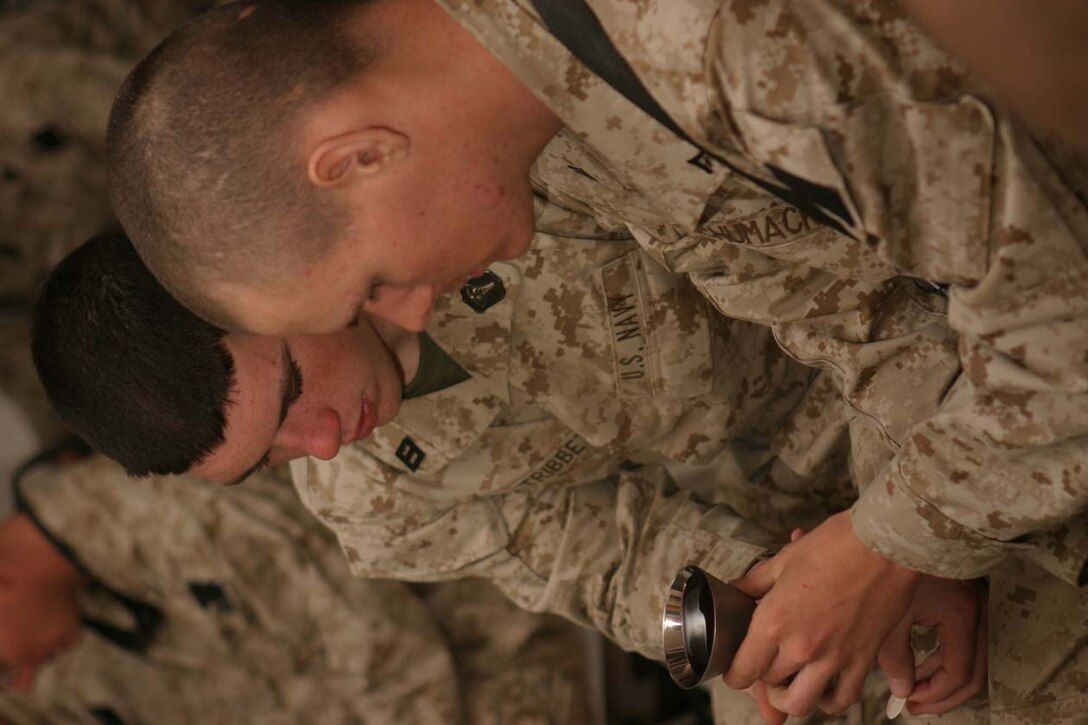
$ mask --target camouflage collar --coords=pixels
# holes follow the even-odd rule
[[[706,199],[731,173],[720,164],[700,165],[691,144],[680,138],[592,73],[550,34],[524,0],[438,0],[443,7],[560,116],[567,127],[611,173],[612,178],[594,179],[604,193],[627,199],[629,213],[631,196],[638,193],[644,219],[627,219],[652,226],[666,222],[690,232],[703,214]],[[637,69],[652,93],[670,110],[683,109],[684,118],[675,118],[695,139],[701,135],[694,120],[712,112],[704,65],[707,30],[720,3],[707,0],[672,0],[669,11],[684,20],[693,37],[679,45],[693,60],[676,72],[662,72],[663,64]],[[653,43],[652,21],[639,16],[638,4],[602,0],[592,5],[621,50],[626,46]]]
[[[488,268],[501,279],[507,291],[504,299],[481,313],[475,312],[464,303],[456,290],[436,300],[434,315],[426,328],[432,339],[479,382],[481,390],[505,403],[509,401],[507,378],[509,351],[513,313],[520,289],[520,273],[513,264],[498,262]]]
[[[502,279],[507,291],[505,299],[482,313],[476,313],[464,304],[455,291],[436,300],[435,311],[427,330],[432,339],[471,375],[469,379],[448,388],[405,401],[394,421],[376,430],[371,438],[359,443],[362,448],[395,468],[405,468],[425,474],[441,470],[471,447],[487,429],[509,399],[508,371],[513,312],[520,290],[520,274],[514,264],[496,263],[489,268]]]

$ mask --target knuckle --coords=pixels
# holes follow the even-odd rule
[[[785,628],[785,622],[783,614],[776,608],[768,607],[761,613],[757,607],[756,612],[753,618],[752,626],[762,632],[764,636],[773,641],[779,640]]]
[[[801,663],[806,663],[815,659],[820,650],[818,642],[815,638],[809,635],[796,636],[784,649],[788,657],[793,661]]]

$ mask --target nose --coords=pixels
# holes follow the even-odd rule
[[[339,415],[330,408],[324,408],[310,415],[296,414],[293,410],[281,427],[273,443],[274,447],[282,451],[294,451],[301,455],[311,456],[324,460],[328,460],[337,456],[341,443],[341,423]]]
[[[366,313],[383,319],[411,332],[420,332],[424,330],[432,312],[436,288],[432,285],[418,285],[411,287],[380,286],[374,289],[370,299],[362,306]]]

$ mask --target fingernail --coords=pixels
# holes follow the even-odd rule
[[[886,715],[887,719],[892,720],[896,719],[902,712],[906,703],[906,698],[893,695],[891,695],[888,700],[886,708]]]

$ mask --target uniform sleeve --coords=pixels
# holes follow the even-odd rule
[[[711,62],[749,156],[780,183],[824,201],[846,232],[788,239],[718,220],[715,242],[727,270],[704,274],[701,287],[726,314],[764,319],[785,349],[800,360],[838,373],[847,399],[885,431],[898,454],[865,488],[853,511],[854,531],[872,549],[910,568],[951,578],[982,576],[1015,551],[1031,549],[1030,534],[1059,527],[1088,505],[1088,221],[1084,160],[1043,145],[986,99],[960,67],[926,39],[894,4],[772,0],[754,9],[741,2],[726,2],[712,34]],[[890,338],[872,326],[900,285],[881,265],[903,279],[936,282],[948,290],[946,336],[937,324],[894,336],[894,360],[884,355]],[[948,386],[932,409],[915,401],[929,369]],[[783,284],[762,300],[745,293],[751,282],[775,278]],[[960,375],[947,374],[950,350]],[[916,374],[906,386],[897,371]]]
[[[726,581],[739,576],[773,543],[768,535],[723,506],[705,506],[678,489],[661,467],[637,468],[588,484],[530,492],[515,491],[443,505],[398,491],[395,476],[377,460],[358,453],[347,464],[343,453],[333,463],[308,462],[305,481],[296,479],[305,503],[336,532],[356,574],[417,580],[434,580],[474,576],[488,579],[524,609],[554,613],[600,631],[626,649],[656,660],[661,659],[660,624],[668,584],[683,565],[696,564]]]
[[[875,175],[902,199],[875,218],[888,230],[888,256],[903,258],[902,272],[950,284],[948,322],[955,334],[962,375],[934,415],[916,421],[892,465],[864,492],[854,511],[855,532],[873,549],[915,569],[938,575],[967,578],[983,575],[1019,547],[1021,538],[1035,531],[1055,528],[1088,505],[1088,214],[1083,193],[1020,127],[997,117],[991,126],[948,127],[939,120],[930,126],[923,119],[894,128],[920,161],[889,168],[871,154],[859,155],[858,174]],[[907,196],[905,187],[921,190],[939,167],[924,161],[933,154],[942,156],[940,168],[973,165],[983,177],[984,192],[977,197],[979,227],[945,235],[918,222],[974,211],[969,199],[958,205],[919,191]],[[942,145],[945,134],[961,132],[969,138],[984,134],[989,142],[981,158]],[[902,227],[928,235],[932,253],[912,256],[913,237],[896,240],[891,231]],[[882,394],[893,400],[899,392],[889,387]]]

